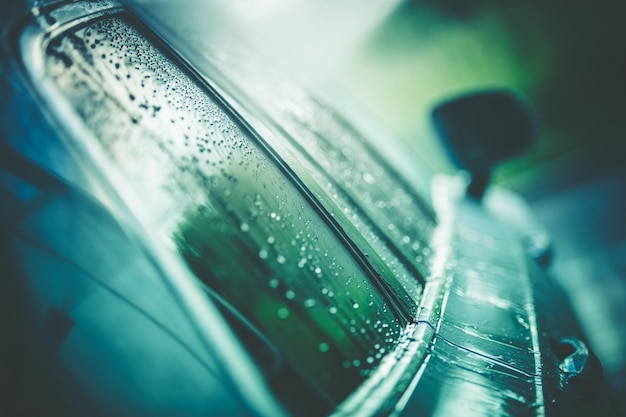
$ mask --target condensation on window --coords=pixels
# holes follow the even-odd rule
[[[367,147],[365,139],[334,111],[318,99],[300,89],[290,89],[290,102],[275,102],[275,112],[282,115],[279,122],[285,125],[291,136],[330,177],[337,178],[336,183],[376,226],[382,235],[387,236],[402,252],[411,263],[424,275],[428,274],[428,263],[431,253],[427,245],[431,238],[434,227],[434,220],[420,198],[394,174],[392,169],[375,156],[375,152]]]
[[[226,300],[276,346],[292,369],[337,403],[345,398],[393,347],[410,317],[401,314],[395,304],[382,294],[377,277],[365,272],[363,264],[352,254],[256,141],[237,124],[209,94],[127,22],[119,18],[108,18],[64,34],[51,41],[46,51],[46,71],[95,137],[112,170],[121,174],[146,211],[155,236],[178,250],[201,281]],[[374,205],[383,196],[370,195],[362,197]],[[395,294],[410,301],[418,295]],[[398,205],[405,200],[398,194]]]
[[[433,211],[422,198],[372,146],[368,145],[368,140],[345,119],[322,99],[263,64],[263,60],[242,42],[230,42],[220,37],[196,38],[189,28],[176,27],[192,42],[178,41],[177,45],[187,49],[200,66],[214,67],[224,79],[232,83],[234,90],[243,92],[239,98],[245,108],[263,111],[291,143],[302,157],[293,168],[308,171],[323,190],[325,196],[353,218],[370,245],[380,252],[399,250],[399,253],[385,259],[399,259],[406,268],[418,271],[418,279],[429,276],[432,252],[429,246],[436,223]]]

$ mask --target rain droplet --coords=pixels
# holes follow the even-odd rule
[[[249,231],[250,229],[249,225],[246,223],[242,223],[240,227],[241,231],[245,233]]]
[[[319,351],[325,353],[323,352],[328,352],[329,348],[329,345],[327,343],[323,342],[319,344]]]
[[[277,310],[277,315],[279,319],[286,319],[289,315],[289,311],[287,308],[283,307],[282,307]]]

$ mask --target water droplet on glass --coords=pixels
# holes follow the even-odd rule
[[[287,308],[283,307],[282,307],[277,310],[277,315],[279,319],[286,319],[289,315],[289,311]]]
[[[240,227],[241,231],[245,233],[249,231],[250,229],[249,225],[246,223],[242,223]]]
[[[323,342],[319,344],[319,351],[325,353],[323,352],[328,352],[329,348],[329,345],[327,343]]]

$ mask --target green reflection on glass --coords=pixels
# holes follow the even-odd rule
[[[104,19],[53,40],[47,51],[46,69],[95,137],[112,170],[119,172],[136,199],[131,203],[141,204],[146,223],[153,226],[153,236],[179,251],[200,280],[225,300],[224,304],[243,317],[250,330],[276,350],[291,370],[334,402],[339,402],[361,382],[382,357],[376,353],[390,350],[398,338],[405,322],[396,309],[391,308],[347,248],[272,161],[211,97],[133,28],[121,19]],[[279,390],[290,388],[288,379],[275,384]],[[246,347],[252,351],[261,347],[252,342]]]

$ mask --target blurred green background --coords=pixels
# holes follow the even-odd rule
[[[333,79],[381,122],[427,161],[435,171],[454,172],[431,130],[429,111],[434,104],[450,95],[487,87],[509,87],[527,97],[534,107],[540,124],[541,134],[532,151],[525,156],[502,166],[496,173],[496,181],[505,184],[532,199],[609,169],[620,168],[626,153],[623,120],[626,115],[626,52],[623,45],[626,35],[624,2],[609,0],[591,2],[573,1],[565,2],[532,0],[522,2],[487,0],[422,0],[402,3],[345,58],[332,74]]]

